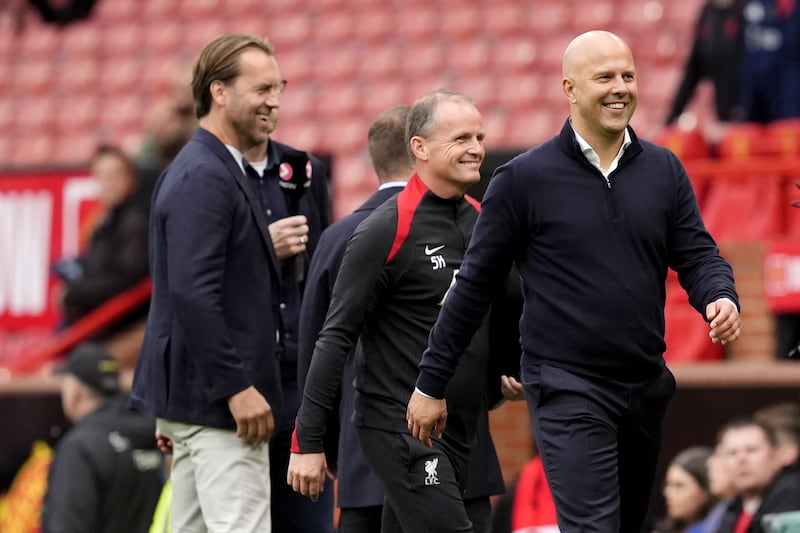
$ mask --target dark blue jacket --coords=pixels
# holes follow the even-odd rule
[[[461,353],[479,324],[497,290],[505,280],[513,261],[521,275],[524,310],[520,325],[524,365],[547,364],[589,376],[627,380],[647,379],[658,375],[663,366],[665,285],[668,268],[674,269],[693,306],[703,317],[706,305],[724,296],[738,303],[732,271],[703,224],[690,181],[678,158],[665,148],[638,139],[629,127],[632,142],[607,182],[600,171],[584,158],[568,120],[559,135],[498,168],[488,187],[462,267],[429,338],[417,386],[424,392],[441,398]]]
[[[229,151],[214,135],[200,128],[158,180],[154,190],[150,229],[150,268],[153,281],[153,292],[145,337],[135,373],[131,403],[157,416],[187,423],[223,428],[236,428],[227,404],[230,396],[252,385],[267,399],[278,420],[282,402],[278,362],[275,356],[275,325],[273,321],[273,288],[279,268],[264,215],[254,189]]]

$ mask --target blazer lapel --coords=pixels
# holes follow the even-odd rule
[[[277,278],[280,280],[281,267],[270,236],[268,225],[259,200],[254,190],[246,180],[250,179],[244,174],[231,153],[219,139],[205,130],[198,128],[194,136],[202,138],[215,154],[220,157],[240,188],[244,192],[267,250]]]

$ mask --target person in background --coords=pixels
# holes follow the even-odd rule
[[[127,394],[120,394],[119,364],[100,344],[85,343],[74,349],[57,372],[63,374],[61,385],[61,399],[64,412],[73,425],[56,445],[54,458],[50,468],[41,524],[41,533],[99,533],[112,532],[147,533],[161,490],[163,477],[161,453],[154,442],[155,421],[151,416],[127,410]]]
[[[666,505],[666,517],[654,526],[654,533],[687,533],[693,531],[706,516],[716,502],[710,489],[707,462],[712,454],[711,449],[704,447],[692,447],[681,452],[669,463],[664,484],[663,493]]]
[[[742,66],[742,120],[750,122],[769,123],[776,120],[800,117],[800,6],[793,0],[744,0],[743,10],[744,22],[744,48]]]
[[[242,34],[224,34],[207,43],[194,62],[192,86],[199,128],[155,184],[150,230],[150,263],[154,291],[143,345],[134,376],[131,405],[157,416],[158,431],[168,438],[173,456],[170,478],[173,490],[172,530],[250,533],[270,531],[269,442],[281,413],[282,395],[274,310],[282,301],[273,288],[280,284],[280,264],[261,202],[246,173],[242,153],[266,144],[271,133],[270,110],[277,105],[283,85],[271,43],[261,38]],[[294,239],[295,254],[303,250],[304,244]]]
[[[90,161],[90,172],[98,186],[98,201],[103,211],[101,219],[97,223],[85,250],[78,258],[66,258],[56,263],[54,270],[62,281],[61,305],[64,325],[70,326],[107,301],[147,278],[149,273],[148,260],[148,231],[149,209],[134,199],[139,187],[139,181],[129,157],[120,149],[113,146],[100,146]],[[116,323],[112,324],[99,334],[95,340],[104,340],[144,321],[148,310],[148,303],[144,303]]]
[[[800,403],[789,401],[769,405],[757,410],[753,415],[754,420],[772,429],[775,434],[778,450],[780,463],[786,466],[797,465],[800,460]]]
[[[800,472],[797,465],[787,466],[783,464],[776,437],[772,428],[751,419],[736,419],[726,424],[719,432],[719,446],[726,467],[729,471],[736,491],[736,497],[729,502],[720,521],[717,533],[765,533],[763,518],[769,514],[800,510]]]
[[[134,158],[135,163],[139,168],[154,169],[158,175],[171,162],[181,149],[191,138],[197,126],[191,83],[191,70],[181,67],[176,70],[168,81],[163,99],[153,110],[148,120],[143,140]]]
[[[694,32],[694,41],[685,65],[683,75],[666,120],[668,126],[674,123],[682,113],[691,99],[698,84],[706,77],[712,82],[714,90],[714,105],[717,119],[724,124],[742,118],[740,85],[743,42],[743,24],[741,0],[707,0],[702,6]]]
[[[525,304],[521,321],[522,377],[533,431],[553,496],[561,532],[635,532],[644,529],[660,450],[663,415],[677,385],[664,360],[664,314],[667,271],[672,268],[700,316],[709,322],[710,342],[732,343],[739,337],[741,324],[732,270],[704,226],[688,175],[677,157],[667,149],[637,138],[629,123],[637,104],[637,75],[630,47],[617,36],[606,31],[591,31],[575,37],[564,52],[562,86],[571,111],[559,135],[500,166],[489,183],[467,254],[430,335],[405,416],[414,438],[428,445],[449,425],[445,392],[464,351],[514,264],[518,269]]]
[[[142,141],[133,159],[134,165],[142,183],[139,195],[141,201],[149,204],[151,194],[157,178],[189,140],[197,127],[191,83],[191,70],[181,67],[176,70],[168,81],[165,93],[162,99],[154,108],[148,120]]]
[[[542,460],[533,442],[533,456],[522,468],[517,478],[497,500],[492,513],[492,521],[490,533],[559,533],[555,505],[551,492],[546,479]]]

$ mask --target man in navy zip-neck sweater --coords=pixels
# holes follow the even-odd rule
[[[521,325],[523,383],[536,441],[555,500],[560,532],[636,533],[643,530],[660,447],[663,414],[676,384],[663,359],[665,283],[668,268],[675,269],[692,305],[710,324],[710,340],[724,344],[738,339],[740,331],[738,300],[732,272],[703,223],[688,176],[677,157],[666,149],[638,139],[628,124],[637,102],[636,74],[631,50],[618,36],[604,31],[590,31],[575,38],[564,53],[562,88],[570,103],[570,116],[559,135],[499,168],[490,183],[462,266],[429,338],[407,414],[409,428],[414,436],[427,444],[444,430],[447,414],[444,392],[461,354],[514,262],[522,278],[524,303]]]

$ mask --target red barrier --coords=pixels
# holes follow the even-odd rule
[[[148,278],[135,286],[109,300],[63,331],[39,351],[19,361],[8,369],[12,376],[36,372],[45,365],[58,359],[71,349],[80,343],[89,339],[99,332],[148,300],[152,292],[152,281]]]

